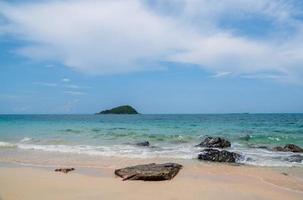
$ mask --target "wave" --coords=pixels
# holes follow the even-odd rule
[[[26,137],[25,137],[19,141],[22,143],[25,142],[28,142],[32,140],[32,138]]]
[[[0,147],[16,147],[16,145],[8,142],[4,142],[0,141]]]
[[[179,143],[163,145],[157,145],[156,143],[154,148],[143,148],[128,144],[118,145],[99,146],[85,145],[45,144],[31,144],[26,142],[31,141],[31,138],[24,139],[23,139],[18,143],[12,143],[0,141],[0,148],[16,148],[24,150],[30,150],[37,151],[58,153],[81,154],[92,156],[122,157],[137,158],[159,158],[182,159],[195,159],[202,148],[197,148],[191,143]],[[274,152],[266,149],[250,148],[240,143],[234,143],[229,150],[235,152],[239,153],[244,156],[237,162],[242,164],[258,166],[275,167],[287,167],[296,166],[303,167],[303,154],[297,154],[289,152]]]
[[[303,154],[298,153],[286,152],[279,152],[271,151],[266,149],[252,148],[247,148],[239,146],[237,146],[232,150],[244,155],[239,161],[239,163],[256,166],[271,167],[288,167],[299,166],[303,167]]]
[[[28,150],[38,150],[48,152],[68,153],[83,154],[94,156],[124,157],[137,158],[153,158],[157,157],[166,158],[174,158],[189,159],[193,158],[195,154],[193,152],[191,148],[187,147],[172,148],[168,147],[162,148],[139,148],[132,145],[123,145],[101,146],[79,145],[72,146],[68,145],[43,145],[23,144],[19,144],[17,147],[21,149]]]

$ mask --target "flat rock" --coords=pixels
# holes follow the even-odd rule
[[[303,151],[303,149],[300,147],[296,145],[292,144],[288,144],[283,147],[277,146],[279,147],[274,147],[273,150],[276,151],[291,152],[298,153],[302,153]]]
[[[58,168],[53,171],[57,172],[68,173],[68,172],[76,170],[73,168]]]
[[[226,148],[231,146],[231,143],[227,140],[223,138],[219,137],[211,137],[209,136],[205,138],[200,144],[196,145],[196,146],[212,148]]]
[[[124,180],[135,180],[154,181],[158,181],[169,180],[173,178],[177,175],[179,171],[182,167],[182,165],[174,163],[167,163],[161,164],[149,163],[151,164],[138,165],[119,169],[115,170],[115,174],[120,177]]]
[[[198,159],[201,160],[216,162],[223,162],[236,163],[236,160],[241,157],[241,155],[233,152],[226,151],[226,150],[209,149],[205,149],[198,155]]]

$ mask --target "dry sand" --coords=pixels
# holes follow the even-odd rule
[[[181,163],[185,166],[176,177],[170,181],[153,182],[133,181],[123,181],[119,178],[114,176],[112,168],[93,169],[81,168],[77,168],[76,171],[66,174],[55,172],[49,168],[40,168],[13,166],[4,166],[0,167],[0,200],[78,200],[83,199],[114,200],[119,199],[128,200],[134,200],[138,199],[143,200],[155,199],[160,200],[175,200],[180,199],[192,200],[196,199],[229,200],[236,200],[234,199],[247,200],[251,199],[258,200],[303,200],[303,180],[302,169],[273,170],[274,169],[243,166],[235,166],[216,164],[203,164]],[[287,171],[287,175],[281,173]]]

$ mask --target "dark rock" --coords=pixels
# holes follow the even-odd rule
[[[182,165],[174,163],[170,163],[160,164],[150,163],[152,164],[138,165],[124,168],[115,170],[115,174],[120,177],[124,180],[138,180],[151,181],[155,181],[170,180],[171,179],[178,174],[179,171],[182,167]]]
[[[237,159],[241,157],[241,155],[236,153],[227,151],[225,150],[209,149],[205,149],[198,155],[198,159],[201,160],[216,162],[224,162],[235,163]]]
[[[270,148],[266,146],[258,145],[247,145],[251,148],[255,148],[262,149],[270,150]]]
[[[285,151],[283,147],[277,146],[278,147],[274,147],[273,150],[276,151]]]
[[[144,142],[139,142],[134,145],[146,147],[150,146],[150,145],[149,141],[142,141]]]
[[[284,160],[290,162],[294,162],[301,163],[303,160],[303,156],[301,155],[293,155],[289,156],[283,159]]]
[[[279,147],[274,147],[273,150],[276,151],[291,152],[297,153],[299,152],[303,152],[303,149],[300,147],[296,145],[292,144],[288,144],[283,147],[281,147],[277,146]]]
[[[54,170],[56,172],[60,172],[67,173],[76,169],[73,168],[58,168]]]
[[[105,110],[98,113],[96,114],[138,114],[138,112],[132,107],[128,105],[123,105],[125,106],[121,106],[113,108],[109,110]]]
[[[226,148],[231,146],[231,143],[227,140],[223,138],[219,137],[207,137],[199,144],[195,146],[199,146],[201,147],[218,148]]]

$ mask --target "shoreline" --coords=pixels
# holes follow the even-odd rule
[[[98,168],[90,167],[77,167],[75,171],[66,174],[55,172],[53,167],[44,167],[26,166],[18,164],[0,162],[0,199],[4,200],[17,199],[24,199],[39,200],[43,195],[43,199],[132,199],[154,199],[155,192],[159,195],[156,199],[222,199],[222,195],[226,199],[292,199],[294,200],[301,199],[303,195],[303,171],[299,168],[273,168],[226,164],[202,162],[181,162],[177,160],[162,160],[146,159],[142,160],[134,159],[129,159],[117,160],[100,158],[99,161],[105,163],[112,162],[112,165],[102,165]],[[158,163],[169,162],[178,162],[184,166],[174,180],[157,182],[131,181],[124,181],[114,175],[114,169],[136,164],[151,163],[154,162]]]

